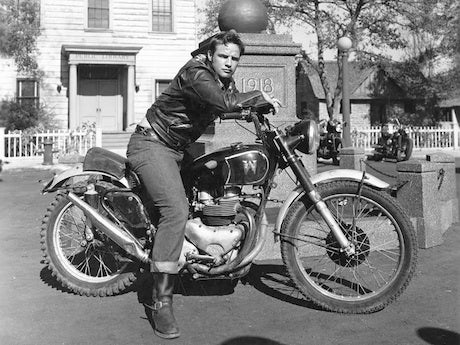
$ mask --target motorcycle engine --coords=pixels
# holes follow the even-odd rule
[[[239,195],[242,190],[238,187],[230,187],[225,190],[223,196],[215,199],[207,192],[201,191],[198,195],[198,203],[200,210],[201,208],[202,215],[201,219],[205,225],[214,226],[222,226],[229,225],[234,219],[236,215],[235,209],[239,201]]]
[[[203,254],[213,258],[212,265],[218,265],[231,260],[237,254],[239,245],[244,238],[249,226],[253,222],[247,219],[249,215],[239,212],[241,188],[233,186],[225,189],[222,196],[213,196],[211,191],[201,191],[197,193],[197,199],[194,205],[194,210],[193,219],[188,220],[185,231],[186,242],[182,250],[180,265],[185,264],[184,258],[197,257],[193,255]]]

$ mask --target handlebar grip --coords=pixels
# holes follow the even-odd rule
[[[243,119],[244,117],[242,113],[240,112],[232,112],[228,113],[222,113],[220,116],[220,117],[222,120],[235,119]]]

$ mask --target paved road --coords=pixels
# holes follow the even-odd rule
[[[1,174],[0,191],[0,259],[1,265],[0,298],[0,345],[80,345],[87,344],[98,345],[159,344],[250,345],[265,344],[269,345],[374,344],[457,344],[459,329],[459,267],[460,226],[454,226],[446,234],[444,245],[420,251],[417,274],[408,289],[396,302],[382,311],[369,315],[341,315],[318,310],[306,301],[283,293],[287,280],[278,261],[260,261],[251,269],[249,285],[238,284],[233,293],[212,292],[207,285],[175,296],[175,307],[183,335],[177,340],[163,341],[154,336],[134,291],[116,297],[92,298],[77,296],[63,291],[41,261],[39,234],[41,218],[54,195],[40,196],[38,180],[50,177],[49,170],[7,170]],[[395,167],[384,165],[389,172]],[[460,181],[457,173],[457,186]]]

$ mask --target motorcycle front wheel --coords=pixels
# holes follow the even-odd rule
[[[412,153],[413,147],[413,143],[412,139],[408,138],[403,140],[402,145],[396,149],[396,159],[398,162],[401,161],[406,161],[410,159]]]
[[[124,257],[122,249],[96,229],[92,229],[95,237],[89,241],[85,238],[85,230],[89,225],[83,211],[69,201],[64,194],[58,194],[49,207],[43,220],[40,234],[43,254],[51,272],[64,287],[77,294],[89,296],[108,296],[121,293],[134,283],[136,279],[135,274],[138,264]]]
[[[414,145],[413,141],[411,138],[407,138],[404,147],[404,151],[405,155],[404,160],[409,160],[412,154],[413,149],[413,145]]]
[[[354,244],[356,253],[348,257],[341,249],[334,236],[309,199],[305,196],[292,205],[283,223],[281,231],[281,249],[283,261],[292,280],[298,289],[305,297],[326,310],[343,313],[370,313],[380,310],[393,301],[405,290],[415,271],[417,256],[417,243],[415,231],[409,218],[396,201],[386,193],[363,185],[360,191],[360,183],[353,181],[336,181],[318,185],[318,190],[348,239]]]

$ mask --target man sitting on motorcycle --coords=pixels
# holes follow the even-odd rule
[[[216,34],[211,40],[206,54],[200,54],[188,61],[179,71],[168,87],[148,110],[145,117],[141,120],[131,137],[127,150],[127,156],[130,166],[140,177],[143,187],[159,213],[159,219],[151,256],[151,270],[153,277],[152,304],[145,306],[153,311],[154,330],[157,335],[164,338],[174,338],[180,335],[176,320],[173,314],[172,299],[175,278],[178,272],[178,262],[184,238],[185,226],[188,217],[189,207],[180,173],[180,168],[184,149],[200,137],[205,130],[221,113],[238,111],[245,107],[262,103],[271,104],[277,112],[280,102],[259,90],[243,93],[238,92],[232,77],[244,52],[244,45],[235,30]]]

